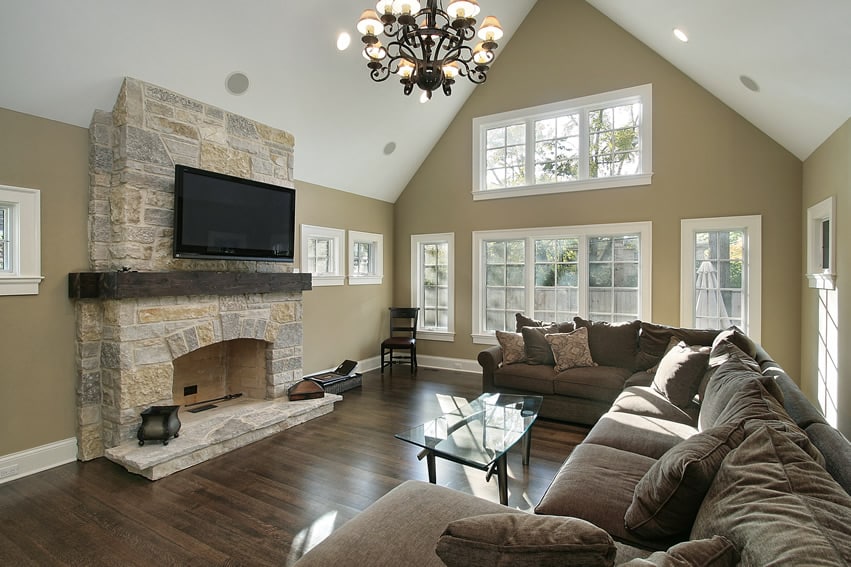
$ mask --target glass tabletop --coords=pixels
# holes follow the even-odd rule
[[[500,394],[484,394],[478,398],[450,412],[409,430],[395,435],[395,437],[432,451],[438,456],[484,470],[507,451],[525,435],[536,419],[542,402],[542,396],[531,396]]]

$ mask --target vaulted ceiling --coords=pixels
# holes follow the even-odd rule
[[[296,141],[295,177],[303,181],[394,202],[472,91],[472,85],[459,82],[451,98],[436,94],[428,104],[420,104],[416,95],[405,97],[394,79],[378,85],[369,80],[354,27],[362,9],[372,7],[372,0],[315,0],[307,3],[282,0],[147,0],[143,2],[124,0],[0,0],[0,107],[85,127],[96,109],[111,109],[124,75],[140,79],[294,133]],[[804,159],[851,115],[851,3],[846,0],[586,0],[800,158]],[[536,0],[480,0],[483,15],[498,15],[506,32],[502,50]],[[245,94],[233,95],[224,87],[228,76],[235,72],[245,73],[250,83]],[[344,30],[353,34],[352,47],[342,52],[335,49],[336,36]],[[691,41],[681,44],[670,32],[678,26],[688,33]],[[758,93],[746,88],[739,77],[745,76],[758,86]]]

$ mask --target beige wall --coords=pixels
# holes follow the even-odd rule
[[[73,305],[67,294],[67,273],[89,269],[87,245],[88,183],[88,130],[0,108],[0,184],[41,189],[42,213],[42,272],[45,277],[38,296],[0,296],[0,440],[0,456],[75,437],[75,323]],[[385,310],[390,305],[393,208],[392,204],[297,181],[297,222],[385,234],[385,279],[382,285],[317,288],[304,294],[304,370],[310,372],[332,367],[345,358],[362,359],[377,356],[380,337],[386,326]]]
[[[387,330],[388,323],[386,314],[391,302],[393,279],[392,260],[394,251],[393,236],[393,204],[297,181],[297,223],[306,224],[341,229],[384,234],[384,279],[381,285],[352,285],[316,287],[304,294],[304,372],[310,373],[335,367],[345,359],[362,360],[378,356],[380,343]],[[299,158],[296,150],[296,165]],[[300,233],[298,237],[300,254]]]
[[[67,273],[88,268],[86,225],[88,205],[88,130],[1,109],[0,111],[0,184],[41,190],[41,252],[43,281],[37,296],[0,296],[0,433],[0,455],[6,454],[73,437],[75,433],[75,330],[73,304],[68,298]]]
[[[496,62],[487,82],[474,92],[397,202],[395,232],[396,246],[394,300],[405,301],[410,297],[410,234],[454,231],[456,251],[456,335],[454,344],[423,341],[419,349],[422,354],[473,359],[482,347],[471,342],[471,230],[534,227],[651,220],[653,224],[653,273],[652,320],[662,323],[679,325],[680,220],[684,218],[761,214],[763,219],[763,307],[762,342],[772,355],[794,374],[799,365],[800,275],[789,275],[789,261],[801,255],[801,161],[582,0],[539,0]],[[653,182],[648,186],[474,202],[471,197],[471,136],[473,117],[583,96],[648,83],[653,85]]]
[[[851,215],[851,119],[830,136],[803,164],[802,239],[806,247],[806,220],[808,208],[831,196],[836,197],[836,217],[834,221],[836,232],[835,252],[836,258],[837,289],[829,293],[838,297],[838,312],[831,315],[837,318],[839,333],[839,346],[838,361],[839,373],[838,396],[838,428],[847,436],[851,436],[851,380],[848,376],[848,370],[851,363],[851,353],[847,331],[851,323],[851,296],[848,292],[847,278],[851,270],[851,256],[848,252],[847,244],[851,238],[851,224],[848,220]],[[811,400],[818,401],[818,368],[817,355],[818,347],[819,293],[802,280],[802,325],[801,348],[802,357],[801,376],[802,388]],[[799,268],[802,275],[806,270],[806,258],[803,258]]]

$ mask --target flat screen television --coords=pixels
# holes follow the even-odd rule
[[[203,170],[183,165],[175,165],[174,241],[174,257],[198,259],[228,259],[293,262],[294,256],[295,204],[295,190],[279,186]]]

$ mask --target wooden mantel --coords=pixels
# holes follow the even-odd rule
[[[68,279],[69,297],[73,299],[118,299],[150,297],[201,295],[236,295],[240,294],[303,291],[312,289],[311,273],[214,272],[208,271],[135,272],[131,271],[116,272],[91,272],[69,273]]]

